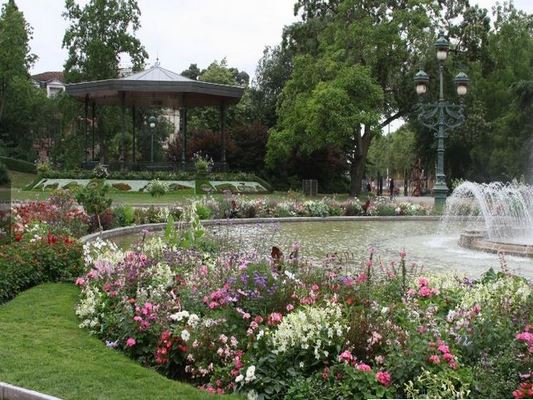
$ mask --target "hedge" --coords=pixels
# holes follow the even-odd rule
[[[0,156],[0,161],[4,163],[9,170],[20,172],[27,173],[35,174],[37,172],[36,167],[33,163],[8,157]]]
[[[72,242],[68,240],[59,239],[54,243],[49,243],[48,239],[35,242],[15,242],[0,246],[0,304],[12,299],[20,292],[43,282],[54,282],[72,280],[83,273],[82,244],[76,241]]]

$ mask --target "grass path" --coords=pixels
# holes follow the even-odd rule
[[[26,291],[7,304],[0,306],[0,381],[20,386],[69,400],[103,399],[107,400],[160,399],[215,399],[216,397],[202,392],[189,385],[167,379],[152,370],[144,368],[120,353],[107,348],[102,342],[78,327],[78,321],[73,311],[80,291],[75,286],[68,284],[44,284]],[[230,399],[238,397],[226,396],[219,398]]]
[[[9,170],[8,172],[11,179],[12,187],[15,188],[23,188],[28,185],[30,184],[36,179],[37,175],[35,174],[26,173]]]

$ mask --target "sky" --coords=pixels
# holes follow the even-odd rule
[[[137,34],[150,56],[148,63],[152,63],[159,57],[161,66],[179,73],[185,69],[192,63],[196,63],[201,68],[205,68],[212,62],[226,57],[229,65],[245,71],[253,76],[258,62],[266,45],[277,45],[280,41],[283,27],[295,21],[293,10],[294,0],[137,0],[141,11],[141,28]],[[63,35],[68,23],[61,15],[64,9],[64,0],[14,0],[34,30],[31,44],[32,52],[39,57],[31,72],[35,74],[40,72],[62,70],[67,52],[61,48]],[[533,13],[533,0],[514,0],[515,7]],[[474,2],[489,9],[497,2],[494,0],[475,0]],[[82,5],[87,0],[77,0]],[[1,4],[8,0],[0,0]]]

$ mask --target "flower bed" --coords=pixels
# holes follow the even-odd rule
[[[398,263],[382,264],[373,260],[373,251],[361,270],[348,272],[332,258],[314,266],[299,259],[297,247],[285,258],[277,249],[268,260],[258,256],[227,253],[215,254],[180,248],[155,238],[132,252],[122,252],[110,243],[98,241],[85,246],[85,258],[91,270],[76,281],[83,289],[77,312],[81,325],[100,337],[111,347],[121,350],[144,365],[154,367],[171,378],[186,379],[207,391],[215,393],[236,392],[246,394],[249,399],[316,399],[400,397],[417,398],[508,397],[512,394],[520,396],[529,390],[533,347],[532,309],[533,301],[531,286],[522,279],[505,274],[489,272],[478,282],[447,276],[422,276],[416,268],[406,264],[403,251]]]
[[[420,216],[429,215],[431,210],[422,205],[406,202],[394,202],[382,197],[364,203],[356,199],[341,201],[331,198],[326,198],[319,200],[302,200],[298,199],[280,200],[266,197],[251,199],[240,196],[231,196],[220,200],[206,195],[196,205],[197,211],[201,219],[250,218],[317,217],[340,216]],[[165,223],[170,214],[177,220],[183,212],[183,206],[167,207],[161,207],[155,206],[134,208],[125,204],[112,209],[104,215],[106,229],[125,226],[152,223]]]
[[[14,297],[21,291],[43,282],[52,281],[72,280],[83,271],[82,246],[75,238],[87,234],[89,218],[82,207],[78,205],[67,192],[57,192],[47,201],[25,203],[14,206],[9,216],[10,225],[6,231],[9,237],[5,244],[0,245],[0,304]]]
[[[54,282],[68,280],[73,281],[84,269],[84,264],[82,258],[82,247],[80,243],[68,237],[59,237],[49,233],[45,238],[11,243],[0,246],[0,304],[13,298],[22,291],[43,282]]]
[[[19,204],[14,206],[11,213],[12,221],[12,228],[15,239],[19,241],[26,235],[27,238],[40,238],[45,236],[49,233],[76,237],[80,237],[87,233],[89,228],[89,217],[83,208],[74,199],[71,193],[63,190],[54,192],[50,197],[48,201],[39,201]]]

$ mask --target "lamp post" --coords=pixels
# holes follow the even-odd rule
[[[150,159],[152,166],[154,162],[154,132],[156,125],[156,117],[152,115],[148,119],[148,124],[150,129],[151,139],[151,144]]]
[[[437,140],[437,151],[436,182],[434,186],[434,191],[435,205],[436,209],[442,210],[445,204],[447,195],[449,190],[446,184],[446,179],[444,171],[444,150],[445,152],[444,139],[448,137],[448,132],[458,127],[464,123],[464,109],[463,98],[466,94],[468,89],[469,79],[467,75],[461,72],[455,77],[454,82],[456,86],[457,93],[461,99],[459,105],[448,102],[444,99],[444,83],[443,79],[444,63],[447,59],[449,48],[449,43],[441,30],[438,40],[434,44],[439,65],[439,99],[435,102],[423,102],[422,100],[428,92],[429,76],[421,69],[414,77],[416,92],[419,97],[419,102],[417,108],[417,117],[419,122],[424,126],[434,131],[434,135]]]

